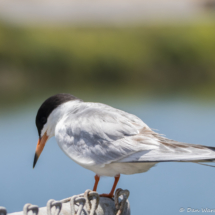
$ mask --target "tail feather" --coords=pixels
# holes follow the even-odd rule
[[[127,157],[122,159],[118,162],[168,162],[175,162],[173,161],[182,162],[197,162],[195,163],[204,162],[214,162],[215,160],[215,147],[209,146],[198,145],[185,143],[175,141],[164,137],[159,134],[152,131],[152,133],[151,133],[158,141],[160,143],[158,148],[150,150],[137,152]]]
[[[201,165],[212,167],[215,167],[215,165],[211,165],[199,162],[194,162]]]

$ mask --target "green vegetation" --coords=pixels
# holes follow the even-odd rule
[[[30,28],[16,27],[0,24],[0,99],[6,103],[17,100],[29,98],[29,96],[38,96],[50,93],[63,92],[70,92],[77,95],[81,93],[114,94],[121,93],[125,94],[129,92],[143,94],[183,93],[202,94],[210,92],[212,96],[215,92],[215,27],[213,24],[205,26],[198,25],[176,26],[160,26],[124,28],[56,28],[38,27]]]

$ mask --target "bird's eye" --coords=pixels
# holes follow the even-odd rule
[[[47,120],[46,119],[45,117],[42,117],[40,121],[41,121],[42,124],[45,124]]]

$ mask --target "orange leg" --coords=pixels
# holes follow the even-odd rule
[[[108,194],[102,194],[99,196],[104,197],[112,198],[114,196],[114,192],[118,182],[120,178],[120,175],[116,175],[118,176],[115,176],[115,180],[112,188],[110,193]]]
[[[97,175],[95,175],[94,179],[95,177],[95,183],[93,189],[93,191],[96,191],[97,189],[98,183],[100,179],[101,178]]]

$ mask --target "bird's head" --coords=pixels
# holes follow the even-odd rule
[[[46,143],[48,139],[49,139],[55,135],[55,129],[56,125],[63,113],[62,112],[64,111],[63,108],[60,108],[61,105],[67,102],[74,100],[80,100],[74,96],[69,94],[58,94],[51,97],[44,101],[42,105],[40,107],[37,113],[36,120],[36,124],[39,136],[39,139],[37,145],[33,164],[33,168],[34,168],[40,155],[41,154]]]

